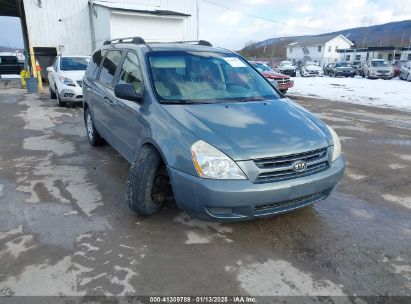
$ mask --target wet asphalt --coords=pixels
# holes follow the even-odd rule
[[[27,95],[20,89],[7,89],[0,92],[0,295],[248,295],[371,296],[411,296],[411,113],[300,97],[295,100],[316,114],[336,130],[342,141],[342,149],[347,161],[346,174],[331,197],[314,205],[289,214],[246,222],[224,224],[204,222],[183,213],[172,202],[152,217],[135,216],[125,204],[124,192],[128,163],[108,145],[96,149],[87,143],[81,107],[60,108],[46,96]]]

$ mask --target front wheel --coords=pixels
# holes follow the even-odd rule
[[[51,99],[56,99],[57,98],[56,94],[52,89],[50,85],[49,87],[49,94]]]
[[[151,215],[160,210],[172,193],[167,170],[158,152],[152,146],[143,146],[132,163],[129,170],[126,186],[126,201],[131,210],[140,215]]]
[[[280,90],[281,93],[286,94],[286,93],[288,89],[284,89]]]
[[[57,105],[58,107],[62,107],[66,106],[66,103],[63,101],[62,101],[59,93],[57,89],[57,87],[55,91],[57,101]]]

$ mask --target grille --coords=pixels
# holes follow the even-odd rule
[[[277,79],[277,83],[281,84],[285,84],[290,82],[290,79],[288,78],[279,78],[281,79]]]
[[[83,87],[83,81],[81,80],[77,80],[79,81],[76,81],[79,87]]]
[[[265,171],[257,176],[256,182],[276,182],[311,175],[326,170],[329,166],[327,158],[327,148],[323,148],[312,151],[284,156],[254,160],[257,167]],[[307,162],[307,168],[303,171],[294,171],[292,166],[294,162],[299,161],[299,160]]]

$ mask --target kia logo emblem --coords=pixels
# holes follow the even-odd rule
[[[307,167],[307,163],[304,161],[299,160],[299,161],[294,162],[292,165],[292,167],[293,171],[297,172],[301,172],[305,170]]]

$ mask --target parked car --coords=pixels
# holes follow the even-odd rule
[[[394,76],[394,70],[392,66],[386,60],[380,59],[373,59],[369,60],[363,65],[362,70],[362,76],[371,79],[381,78],[384,79],[392,79]]]
[[[361,75],[360,71],[362,68],[362,61],[360,60],[354,60],[351,65],[352,65],[352,66],[355,70],[356,71],[356,75]]]
[[[351,65],[349,62],[345,62],[341,61],[343,62],[338,62],[336,63],[330,68],[329,75],[333,77],[354,77],[356,74],[356,70]]]
[[[0,55],[0,78],[2,74],[3,75],[15,75],[13,74],[19,75],[22,69],[23,70],[24,68],[24,63],[20,63],[17,56],[5,55]]]
[[[400,70],[399,78],[407,81],[411,81],[411,61],[406,62],[408,63],[403,64]]]
[[[261,74],[239,55],[224,49],[212,47],[210,43],[201,40],[198,44],[146,44],[142,38],[108,41],[93,54],[84,78],[84,116],[88,139],[90,145],[99,145],[106,141],[111,145],[131,164],[126,185],[126,200],[130,208],[139,214],[150,215],[161,209],[165,202],[173,196],[178,206],[190,214],[209,220],[241,220],[262,217],[287,212],[314,203],[327,197],[343,175],[345,164],[339,139],[334,130],[302,107],[279,94]]]
[[[324,64],[323,71],[324,75],[330,76],[330,74],[332,67],[335,64],[333,63],[329,63],[325,65]]]
[[[318,76],[322,77],[323,75],[323,70],[316,62],[312,61],[308,61],[301,67],[300,74],[303,77],[313,77]]]
[[[287,75],[292,77],[296,77],[296,75],[297,67],[290,61],[281,61],[279,66],[278,67],[278,71],[282,74]]]
[[[89,56],[64,56],[58,55],[55,60],[53,66],[47,68],[49,85],[49,94],[52,99],[57,99],[57,106],[64,106],[68,103],[82,103],[83,99],[83,91],[82,87],[83,83],[83,77],[90,58]]]
[[[291,78],[290,77],[286,75],[275,72],[273,69],[262,63],[249,61],[265,78],[271,82],[275,83],[277,88],[284,94],[286,93],[289,88],[293,87],[294,83],[294,81],[289,79]]]
[[[401,67],[405,64],[411,61],[407,60],[395,60],[394,65],[393,63],[394,73],[394,77],[396,77],[400,75]]]

